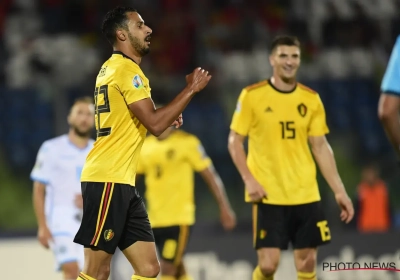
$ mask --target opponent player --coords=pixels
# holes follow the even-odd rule
[[[193,96],[207,85],[211,78],[206,71],[198,68],[186,77],[187,86],[183,90],[171,103],[164,107],[156,110],[150,94],[149,82],[139,66],[142,59],[149,51],[152,30],[146,25],[140,15],[132,8],[118,7],[108,12],[103,22],[102,31],[113,47],[114,53],[102,66],[96,80],[95,97],[95,120],[97,132],[97,138],[88,156],[82,172],[83,216],[81,226],[75,237],[74,241],[85,246],[85,266],[78,279],[88,280],[106,277],[112,256],[118,246],[131,264],[135,272],[131,279],[156,279],[160,269],[152,231],[143,201],[134,187],[137,165],[141,149],[147,130],[158,136],[172,124],[178,127],[183,123],[180,115]]]
[[[382,81],[381,90],[382,93],[380,98],[378,111],[379,117],[389,139],[394,147],[397,154],[400,158],[400,125],[399,121],[400,101],[400,36],[398,36],[395,44],[384,76]]]
[[[300,44],[296,37],[282,36],[272,41],[270,60],[273,70],[273,75],[270,79],[247,87],[242,90],[232,122],[229,138],[229,152],[246,185],[246,201],[253,203],[254,245],[258,255],[258,265],[253,274],[253,280],[271,280],[278,266],[281,250],[287,249],[289,241],[293,244],[295,263],[298,273],[298,279],[316,279],[316,261],[317,247],[330,241],[331,237],[327,221],[323,214],[316,177],[316,168],[308,144],[310,143],[313,154],[323,175],[335,194],[335,198],[341,210],[340,218],[347,223],[353,218],[354,210],[337,170],[334,157],[330,146],[325,137],[328,132],[323,105],[318,94],[296,81],[296,74],[300,64]],[[249,137],[249,150],[247,160],[243,145],[245,137]]]
[[[73,242],[74,236],[79,227],[82,214],[82,198],[80,184],[81,171],[85,161],[86,157],[93,145],[90,135],[94,125],[94,109],[92,97],[84,97],[76,100],[69,113],[68,122],[70,126],[69,133],[46,141],[42,145],[38,153],[36,162],[30,177],[34,181],[33,204],[38,224],[38,239],[45,248],[52,248],[56,261],[57,269],[61,269],[65,280],[76,279],[83,266],[83,247]]]
[[[187,280],[191,279],[187,274],[182,258],[189,238],[191,227],[195,221],[194,186],[194,171],[199,172],[209,187],[217,201],[220,211],[221,223],[226,230],[230,230],[236,225],[235,216],[225,192],[224,186],[210,159],[206,154],[201,143],[197,137],[188,133],[171,127],[158,137],[150,136],[145,140],[141,153],[137,173],[145,175],[145,181],[146,189],[145,196],[149,212],[149,217],[153,230],[156,244],[161,254],[161,280]]]

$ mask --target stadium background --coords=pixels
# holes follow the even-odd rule
[[[319,263],[325,260],[351,261],[357,258],[381,261],[395,260],[400,268],[400,186],[400,179],[393,152],[379,123],[376,113],[380,82],[395,38],[400,32],[400,1],[392,0],[369,1],[363,0],[246,0],[138,0],[134,1],[76,0],[1,0],[0,5],[0,151],[0,265],[4,279],[53,279],[60,279],[51,274],[53,266],[51,254],[40,247],[35,238],[36,227],[31,201],[32,184],[29,180],[29,173],[33,165],[38,148],[44,140],[65,133],[68,129],[66,119],[68,109],[76,97],[93,94],[95,77],[102,62],[109,57],[111,49],[99,31],[101,20],[106,11],[118,4],[130,4],[137,8],[147,23],[153,30],[151,52],[140,65],[151,81],[153,99],[157,102],[169,102],[185,85],[184,76],[199,65],[211,71],[213,78],[209,86],[195,97],[184,113],[184,129],[200,138],[223,180],[239,221],[239,227],[231,233],[224,233],[220,226],[218,208],[203,182],[197,178],[196,192],[197,210],[197,223],[189,247],[188,264],[196,280],[231,279],[249,279],[256,255],[251,248],[251,208],[243,202],[243,185],[231,161],[226,148],[230,121],[240,89],[249,84],[269,77],[271,71],[268,60],[269,42],[277,34],[290,34],[298,36],[302,43],[302,66],[300,72],[300,81],[319,92],[326,108],[328,124],[332,132],[328,137],[334,149],[340,173],[350,195],[355,197],[363,165],[371,161],[379,165],[382,171],[381,175],[388,185],[394,214],[392,230],[381,234],[360,234],[354,225],[345,226],[339,221],[337,208],[329,187],[320,178],[320,188],[334,239],[332,244],[321,249]],[[375,272],[351,273],[328,273],[319,271],[320,279],[400,279],[400,273]],[[283,264],[277,279],[295,279],[291,255],[283,254]],[[113,280],[129,279],[129,268],[124,261],[117,261]]]

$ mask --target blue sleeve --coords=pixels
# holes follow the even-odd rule
[[[381,84],[381,90],[382,92],[396,95],[400,97],[400,36],[398,36],[397,40],[393,48],[387,68]]]

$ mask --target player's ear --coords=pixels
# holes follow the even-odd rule
[[[273,67],[274,65],[273,52],[269,57],[269,61],[271,66]]]
[[[116,34],[117,38],[121,41],[125,41],[126,40],[126,36],[124,31],[122,29],[118,29],[116,32]]]

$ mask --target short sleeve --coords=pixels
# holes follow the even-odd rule
[[[317,99],[318,97],[316,108],[311,117],[311,122],[309,128],[308,135],[311,136],[322,136],[329,133],[329,129],[326,123],[326,116],[324,106],[318,94]]]
[[[187,150],[190,163],[195,171],[199,172],[211,166],[212,161],[211,160],[206,153],[204,148],[201,143],[197,138],[194,138],[192,142],[191,140],[189,146]]]
[[[236,132],[241,135],[246,136],[248,135],[250,129],[252,118],[252,111],[250,102],[248,96],[248,91],[244,88],[241,93],[237,102],[237,104],[230,127],[230,129]]]
[[[394,94],[400,96],[400,36],[399,36],[393,48],[388,65],[387,66],[382,82],[381,87],[381,91],[385,93],[389,93]]]
[[[48,143],[44,142],[46,143],[43,143],[39,150],[33,170],[31,172],[30,177],[32,181],[37,181],[44,184],[48,184],[50,180],[51,168],[51,152]]]
[[[149,84],[147,78],[141,73],[133,71],[126,71],[123,75],[118,85],[123,96],[127,104],[131,104],[140,100],[145,99],[151,97]]]

